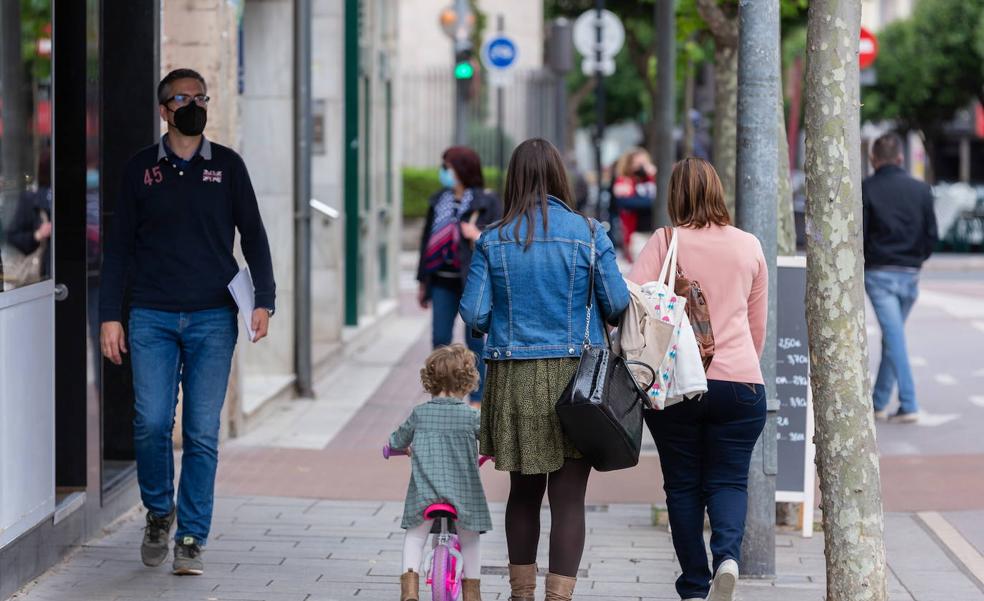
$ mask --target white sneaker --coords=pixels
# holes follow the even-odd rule
[[[731,559],[727,559],[718,568],[714,576],[707,599],[707,601],[733,601],[735,597],[735,591],[737,582],[739,575],[739,568],[737,562]]]
[[[887,421],[889,417],[888,410],[874,410],[874,419],[877,421]]]

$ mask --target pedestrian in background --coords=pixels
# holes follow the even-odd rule
[[[678,241],[679,265],[689,279],[700,282],[709,309],[715,344],[713,360],[707,370],[708,392],[698,399],[685,400],[653,415],[649,421],[660,457],[673,543],[682,572],[675,585],[683,600],[732,601],[737,580],[747,507],[747,482],[752,450],[764,427],[767,411],[760,359],[764,346],[767,311],[768,273],[759,239],[730,225],[721,181],[709,162],[691,157],[677,163],[671,173],[668,210]],[[667,251],[667,237],[654,234],[644,248],[627,278],[640,285],[657,280]],[[713,578],[708,566],[704,537],[704,512],[710,517]]]
[[[7,232],[10,245],[17,249],[26,258],[33,253],[36,253],[43,244],[44,248],[40,252],[40,264],[32,271],[30,280],[26,281],[13,282],[13,286],[24,286],[49,277],[52,269],[50,240],[52,235],[52,220],[51,154],[49,149],[45,149],[40,153],[37,175],[35,181],[36,187],[21,192],[17,207]],[[3,288],[3,281],[0,277],[0,292]]]
[[[909,176],[902,167],[904,162],[902,140],[897,134],[889,133],[878,138],[871,147],[870,160],[875,173],[862,182],[863,224],[865,269],[865,289],[873,307],[882,332],[881,360],[873,389],[873,406],[875,417],[902,423],[916,423],[919,417],[919,409],[906,345],[905,322],[917,298],[920,267],[933,251],[938,239],[932,190],[928,185]],[[899,410],[889,418],[888,408],[896,381],[898,385]]]
[[[502,217],[502,203],[492,191],[486,189],[479,155],[473,150],[463,146],[453,146],[443,153],[439,175],[442,188],[431,196],[422,236],[417,278],[419,283],[418,302],[424,310],[432,306],[432,344],[434,348],[451,344],[460,301],[475,242],[486,227]],[[464,337],[467,345],[479,362],[480,386],[469,396],[472,402],[481,402],[485,369],[481,360],[485,337],[466,328]]]
[[[268,241],[246,166],[238,154],[203,137],[209,99],[204,78],[191,69],[178,69],[165,76],[157,88],[160,116],[167,124],[167,132],[158,143],[139,152],[125,166],[104,255],[100,304],[102,354],[119,366],[130,348],[135,399],[134,437],[139,488],[147,513],[141,554],[144,565],[159,566],[168,556],[170,531],[176,520],[173,573],[193,575],[203,574],[202,550],[211,526],[220,421],[238,329],[236,305],[226,286],[240,270],[233,252],[236,230],[254,281],[256,307],[251,318],[256,342],[267,335],[269,318],[274,312],[275,285]],[[183,403],[182,427],[183,443],[181,474],[175,505],[172,436],[179,384]],[[130,297],[128,337],[123,328],[125,287]]]
[[[615,179],[612,186],[613,201],[620,217],[623,240],[623,251],[629,262],[633,261],[635,254],[632,247],[632,237],[636,232],[647,233],[652,231],[652,207],[656,197],[656,169],[648,152],[641,148],[633,148],[622,155],[615,164]]]
[[[604,323],[615,324],[629,302],[628,289],[618,270],[614,248],[604,229],[595,222],[593,233],[587,219],[570,208],[573,198],[559,152],[544,139],[529,139],[518,146],[510,159],[505,188],[505,218],[485,231],[477,243],[460,309],[467,326],[489,334],[484,356],[489,359],[480,435],[481,454],[495,456],[497,470],[510,472],[510,489],[505,518],[512,600],[534,600],[537,549],[540,536],[540,511],[545,491],[549,496],[551,525],[546,601],[570,600],[585,543],[585,491],[591,467],[563,433],[554,407],[578,368],[584,337],[592,244],[596,252],[595,297],[591,307],[590,344],[605,345]]]

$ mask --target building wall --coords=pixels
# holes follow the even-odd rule
[[[265,398],[291,383],[294,373],[294,295],[293,104],[293,2],[289,0],[246,0],[243,18],[243,90],[240,99],[241,116],[239,124],[243,157],[250,172],[271,247],[277,288],[277,312],[271,323],[269,338],[259,344],[251,344],[242,338],[239,352],[244,411],[250,412]]]
[[[914,8],[916,0],[862,0],[862,26],[873,32],[877,32],[890,23],[896,20],[908,17]]]
[[[270,241],[277,285],[277,310],[267,339],[255,346],[241,337],[234,362],[228,403],[235,408],[224,422],[238,425],[270,398],[291,394],[294,377],[294,193],[293,0],[163,0],[162,73],[180,65],[199,69],[209,82],[210,103],[207,136],[237,149],[247,164]],[[314,211],[312,223],[312,337],[315,368],[337,357],[344,331],[344,240],[346,219],[357,219],[362,253],[356,258],[362,271],[359,313],[371,318],[387,307],[384,300],[395,295],[396,281],[395,265],[399,225],[399,181],[395,163],[398,153],[388,146],[397,122],[386,101],[386,79],[391,76],[396,44],[396,0],[362,0],[363,41],[361,45],[360,146],[360,215],[344,216],[343,170],[344,126],[344,0],[312,0],[312,102],[315,122],[312,155],[312,196],[340,213],[334,220]]]
[[[177,68],[192,68],[202,73],[208,83],[208,92],[212,99],[209,108],[208,136],[219,143],[236,148],[241,144],[237,125],[239,117],[237,85],[238,53],[238,22],[243,0],[163,0],[161,54],[161,69],[163,74]]]

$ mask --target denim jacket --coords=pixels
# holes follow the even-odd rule
[[[489,334],[485,349],[485,359],[496,360],[579,357],[583,348],[591,248],[590,230],[586,219],[554,197],[549,197],[548,224],[545,232],[541,212],[535,212],[535,233],[533,245],[525,249],[527,226],[523,220],[518,238],[514,234],[515,223],[490,226],[478,240],[460,305],[460,313],[467,326]],[[604,229],[595,221],[595,289],[590,328],[591,345],[604,345],[603,320],[614,324],[629,302],[629,293],[617,266],[614,248]]]

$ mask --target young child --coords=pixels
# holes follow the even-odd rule
[[[401,527],[406,530],[401,577],[401,601],[419,601],[419,571],[425,546],[434,520],[426,520],[423,514],[428,506],[438,503],[454,505],[458,514],[456,525],[464,560],[463,601],[481,601],[479,581],[481,564],[479,534],[491,530],[491,519],[479,474],[477,440],[480,424],[479,413],[463,399],[478,386],[479,378],[473,353],[459,343],[433,351],[420,373],[423,386],[433,399],[415,407],[409,418],[391,435],[389,442],[392,449],[411,449],[412,472],[408,488]]]

